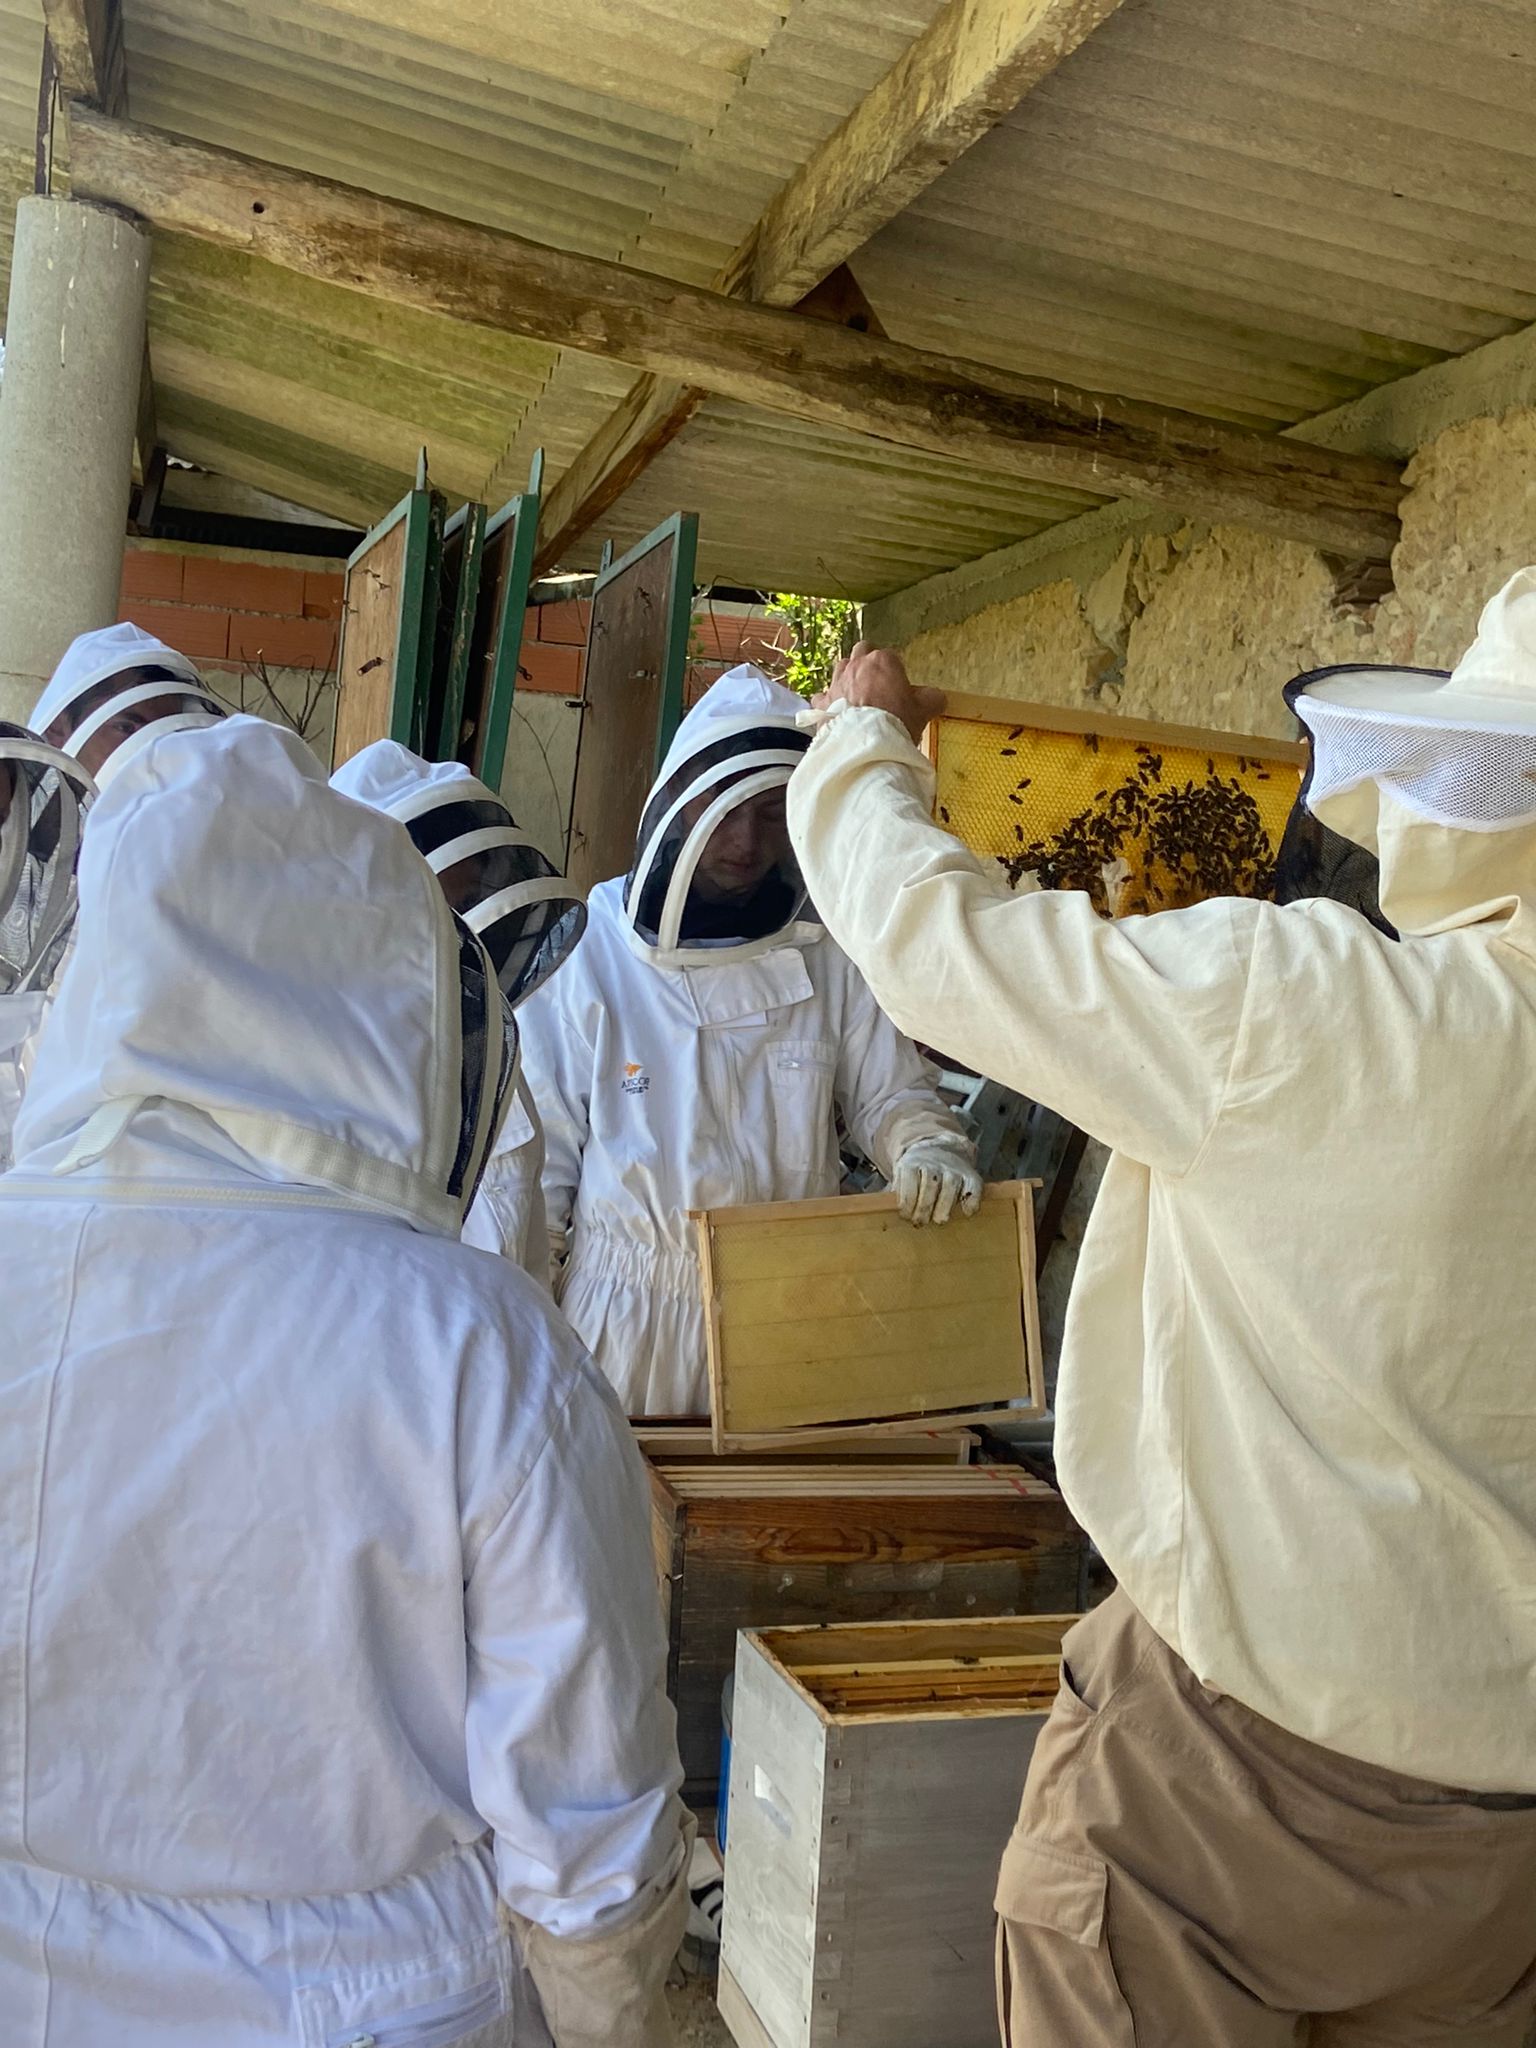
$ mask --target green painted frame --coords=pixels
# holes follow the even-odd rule
[[[440,700],[431,758],[449,761],[457,756],[487,529],[487,508],[481,503],[470,501],[450,517],[444,526],[443,547],[445,560],[453,542],[463,534],[446,668],[441,681]]]
[[[612,558],[612,541],[605,542],[600,568],[591,593],[594,609],[602,591],[653,550],[671,540],[676,546],[668,594],[664,636],[663,675],[654,766],[658,772],[682,716],[693,602],[699,519],[698,513],[677,512],[616,559]]]
[[[497,633],[483,735],[478,736],[472,768],[491,789],[500,791],[532,575],[541,501],[544,455],[542,448],[533,454],[527,487],[489,520],[484,537],[486,545],[511,522],[514,530]]]

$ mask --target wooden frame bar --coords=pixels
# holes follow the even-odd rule
[[[1055,706],[997,696],[958,692],[947,693],[945,708],[925,731],[925,747],[931,752],[936,728],[945,718],[1073,734],[1091,734],[1168,747],[1185,747],[1304,767],[1306,759],[1305,743],[1125,717],[1086,707]]]

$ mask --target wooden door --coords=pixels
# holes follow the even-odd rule
[[[698,516],[679,512],[617,561],[606,560],[595,585],[583,683],[582,713],[567,846],[567,873],[583,889],[628,870],[646,798],[681,716],[691,614]]]
[[[363,541],[348,562],[338,663],[338,689],[332,764],[333,768],[378,739],[388,737],[419,750],[423,747],[431,675],[445,506],[442,496],[425,485],[424,467],[417,485]]]

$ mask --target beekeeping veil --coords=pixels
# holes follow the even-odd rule
[[[209,690],[192,660],[129,621],[79,635],[66,651],[32,713],[33,726],[42,734],[59,725],[59,745],[73,758],[80,759],[89,743],[105,734],[113,743],[108,759],[96,771],[101,786],[130,762],[137,750],[159,733],[208,725],[226,716],[228,710]]]
[[[1379,863],[1375,854],[1324,825],[1309,807],[1314,761],[1309,745],[1307,769],[1281,839],[1276,858],[1275,899],[1281,905],[1316,899],[1334,901],[1358,912],[1389,937],[1397,934],[1381,913],[1379,899]],[[1296,699],[1323,671],[1298,677],[1286,687],[1286,700],[1300,718]]]
[[[73,759],[20,726],[0,721],[0,995],[23,995],[45,988],[65,944],[75,911],[75,872],[83,810],[96,791],[92,779]]]
[[[748,957],[783,943],[798,925],[815,919],[785,830],[782,854],[746,896],[726,903],[705,903],[694,885],[710,839],[742,804],[785,788],[811,737],[795,726],[804,700],[751,665],[742,665],[718,679],[682,721],[648,799],[637,838],[635,861],[623,887],[624,914],[637,947],[656,965],[681,969]]]
[[[1379,915],[1399,932],[1426,935],[1479,921],[1536,900],[1536,568],[1519,571],[1486,605],[1472,646],[1453,671],[1357,666],[1324,669],[1299,678],[1288,694],[1313,743],[1305,804],[1319,824],[1380,860]]]
[[[526,999],[568,958],[584,931],[587,912],[581,889],[570,883],[516,825],[508,808],[494,792],[459,762],[428,762],[394,741],[382,740],[362,749],[333,773],[332,788],[398,820],[439,880],[454,907],[488,951],[506,1001],[514,1007]]]

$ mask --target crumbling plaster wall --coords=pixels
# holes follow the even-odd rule
[[[921,586],[871,614],[871,630],[881,633],[882,611],[893,612],[914,678],[942,687],[1054,704],[1100,704],[1105,710],[1228,731],[1288,736],[1294,731],[1281,696],[1284,683],[1301,670],[1351,660],[1449,667],[1469,641],[1484,599],[1516,568],[1536,561],[1536,408],[1452,424],[1419,449],[1410,460],[1390,593],[1366,603],[1340,566],[1309,547],[1232,526],[1200,527],[1122,517],[1123,537],[1106,523],[1077,554],[1064,551],[1064,575],[924,630]]]

